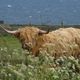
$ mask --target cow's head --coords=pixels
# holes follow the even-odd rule
[[[36,34],[41,35],[46,33],[48,32],[38,29],[40,28],[33,27],[29,27],[21,28],[17,30],[11,31],[7,29],[5,29],[5,28],[1,26],[6,32],[13,35],[18,38],[22,45],[22,48],[25,49],[30,50],[34,47],[35,43],[35,39],[36,35],[35,37]]]
[[[39,52],[39,50],[46,42],[47,44],[47,41],[49,37],[48,38],[49,29],[48,31],[40,30],[39,30],[36,35],[35,40],[35,44],[33,48],[32,49],[32,54],[36,56],[38,56]]]

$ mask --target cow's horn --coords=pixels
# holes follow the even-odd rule
[[[11,31],[7,29],[6,29],[0,25],[1,28],[8,33],[13,34],[14,34],[18,31],[17,30]]]
[[[49,30],[45,31],[43,30],[39,30],[39,34],[38,32],[39,35],[46,34],[50,33],[49,32]]]

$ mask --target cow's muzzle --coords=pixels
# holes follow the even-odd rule
[[[22,45],[22,48],[27,50],[30,51],[32,49],[30,45],[31,44],[26,43]]]

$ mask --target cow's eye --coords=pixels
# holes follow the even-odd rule
[[[20,36],[20,32],[16,32],[14,35],[15,37],[19,38]]]

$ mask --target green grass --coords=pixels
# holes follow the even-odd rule
[[[18,39],[13,36],[7,35],[9,36],[4,36],[0,35],[0,43],[1,45],[0,46],[8,46],[13,48],[17,48],[15,47],[20,48],[21,45],[20,45],[18,40],[16,40]]]
[[[38,57],[35,57],[31,55],[28,54],[31,54],[27,51],[22,50],[18,40],[16,38],[9,36],[0,36],[0,80],[80,80],[80,59],[75,59],[73,56],[67,57],[64,56],[59,58],[55,60],[54,57],[50,56],[49,54],[45,54],[41,53]]]

